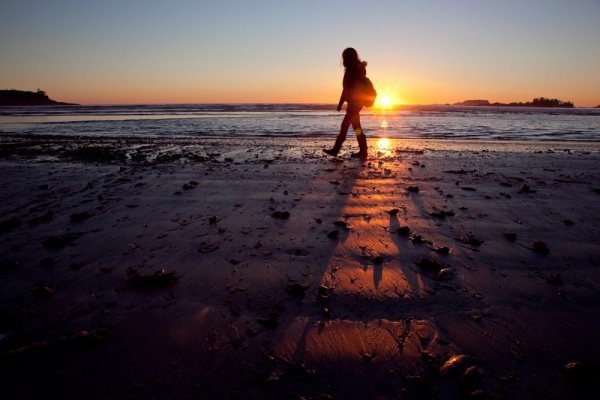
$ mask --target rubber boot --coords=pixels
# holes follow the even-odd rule
[[[362,128],[358,128],[356,131],[357,139],[359,146],[359,151],[358,153],[354,153],[350,156],[354,158],[359,158],[363,160],[367,159],[367,143],[366,138],[362,130]]]
[[[338,136],[336,139],[336,141],[333,148],[331,149],[323,149],[323,153],[324,152],[329,155],[333,156],[337,156],[337,155],[339,152],[344,141],[344,139]]]

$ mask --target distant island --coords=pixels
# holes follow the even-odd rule
[[[468,100],[461,102],[454,103],[454,105],[469,106],[499,106],[522,107],[548,107],[552,108],[556,107],[561,108],[574,108],[574,104],[569,101],[564,101],[557,99],[552,99],[541,97],[539,98],[535,98],[530,102],[521,102],[501,103],[497,102],[491,103],[487,100]]]
[[[61,105],[77,105],[77,104],[55,101],[49,98],[43,90],[39,89],[35,92],[10,89],[6,89],[4,90],[0,90],[0,106],[38,106]]]

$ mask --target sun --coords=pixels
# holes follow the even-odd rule
[[[391,106],[392,104],[392,100],[389,96],[385,95],[382,96],[378,98],[378,106],[382,108],[386,108]]]

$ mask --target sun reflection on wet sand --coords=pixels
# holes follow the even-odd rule
[[[392,154],[392,147],[390,139],[386,138],[380,138],[376,140],[374,147],[376,149],[376,153],[379,158],[386,157],[390,157]],[[382,124],[386,122],[384,120],[384,122]]]

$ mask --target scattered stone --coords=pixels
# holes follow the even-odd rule
[[[309,288],[309,285],[305,285],[300,283],[294,283],[292,284],[288,284],[285,289],[286,293],[288,293],[290,296],[302,298],[305,296],[306,292]]]
[[[279,219],[286,220],[290,217],[290,213],[287,211],[276,211],[271,214],[271,216],[274,218]]]
[[[373,354],[369,353],[361,353],[361,358],[364,363],[369,363],[373,360],[375,356]]]
[[[79,212],[71,214],[69,217],[72,223],[73,222],[79,222],[87,219],[93,216],[93,214],[89,212],[85,211],[83,212]]]
[[[600,194],[600,188],[596,188],[592,189],[592,191],[593,193]]]
[[[458,170],[447,170],[443,171],[443,172],[451,174],[463,174],[472,173],[476,171],[475,169],[469,171],[463,170],[465,169],[462,169]]]
[[[279,314],[275,312],[269,312],[266,317],[260,318],[257,319],[257,322],[264,326],[264,327],[272,329],[276,328],[279,324]]]
[[[183,185],[182,186],[183,189],[188,190],[195,189],[199,184],[199,182],[193,180],[186,183]]]
[[[563,368],[563,372],[570,389],[573,398],[595,398],[590,396],[590,393],[597,392],[597,385],[598,367],[589,363],[580,361],[573,361],[566,364]]]
[[[126,279],[129,284],[133,286],[144,287],[148,288],[161,287],[166,287],[170,286],[175,283],[179,280],[174,271],[168,272],[163,269],[157,270],[154,274],[144,275],[140,275],[134,267],[130,267],[127,271]]]
[[[430,215],[431,216],[435,218],[442,219],[444,219],[451,216],[453,216],[456,214],[451,210],[447,211],[443,210],[436,212],[431,212]]]
[[[327,238],[328,237],[332,239],[336,239],[339,235],[339,231],[336,229],[331,231],[327,234]]]
[[[35,294],[42,297],[49,297],[55,294],[55,289],[51,286],[48,284],[41,282],[37,282],[34,291]]]
[[[420,191],[419,187],[417,186],[408,186],[406,189],[408,192],[417,193]]]
[[[407,226],[402,226],[397,229],[397,234],[401,236],[409,236],[411,232],[411,229]]]
[[[561,274],[557,272],[553,272],[555,273],[549,273],[545,275],[545,280],[549,283],[553,285],[560,285],[563,283]]]
[[[535,253],[543,255],[545,255],[549,254],[549,249],[547,243],[546,243],[542,241],[535,241],[533,244],[532,249]]]
[[[476,188],[470,187],[461,187],[462,190],[467,191],[476,191]]]
[[[0,222],[0,234],[8,233],[14,229],[18,228],[22,224],[21,220],[18,217],[14,216],[4,221]]]
[[[310,253],[307,251],[303,249],[297,248],[299,249],[294,249],[289,251],[289,254],[296,256],[308,256]]]
[[[49,190],[53,187],[52,186],[51,184],[43,184],[38,186],[38,189],[43,190]]]
[[[50,222],[54,217],[54,213],[50,210],[43,215],[38,217],[35,217],[29,220],[28,223],[33,226],[40,225],[38,224]]]
[[[201,253],[209,253],[218,250],[220,246],[216,243],[210,243],[201,245],[198,251]]]
[[[44,268],[52,268],[55,266],[55,262],[53,258],[49,257],[46,257],[40,261],[40,266]]]
[[[525,194],[532,193],[536,193],[537,191],[532,189],[526,184],[525,184],[519,189],[518,193]]]
[[[0,263],[0,272],[6,272],[16,268],[20,266],[20,264],[18,261],[7,259],[3,259]]]
[[[474,247],[477,247],[484,243],[484,242],[476,238],[471,234],[470,234],[466,237],[462,236],[456,239],[460,242]]]
[[[393,208],[395,209],[388,210],[387,213],[392,216],[396,216],[399,212],[400,210],[397,208]]]
[[[210,225],[216,225],[219,220],[219,218],[218,217],[213,215],[214,216],[210,216],[208,220]]]
[[[482,370],[479,368],[475,366],[471,366],[467,368],[466,368],[465,372],[461,375],[460,379],[461,383],[462,383],[468,386],[472,386],[476,384],[482,378],[483,374]]]
[[[346,228],[348,225],[345,221],[337,220],[339,221],[335,221],[333,224],[337,226],[342,228]]]
[[[436,275],[434,279],[442,281],[445,280],[450,280],[454,276],[454,272],[452,268],[442,268]]]
[[[420,267],[423,270],[427,272],[433,272],[437,274],[440,271],[445,268],[446,268],[446,265],[439,261],[426,258],[422,258],[420,262],[416,263],[416,265]]]
[[[105,273],[109,273],[115,271],[117,269],[116,265],[106,265],[102,267],[101,266],[100,271],[101,271]]]
[[[436,252],[440,254],[449,254],[451,250],[449,247],[443,246],[445,247],[439,247],[435,249],[435,253]]]
[[[564,224],[568,226],[572,226],[575,225],[575,222],[569,219],[565,219],[563,222]]]
[[[411,237],[410,238],[411,241],[416,244],[420,244],[431,243],[419,234],[416,234]]]
[[[70,265],[70,269],[75,270],[79,270],[82,266],[83,265],[79,262],[72,262]]]
[[[61,248],[67,245],[71,245],[79,236],[75,234],[65,234],[63,235],[56,235],[47,237],[43,242],[43,247],[54,248]]]
[[[317,291],[317,296],[319,300],[323,301],[327,301],[329,298],[332,291],[333,290],[329,287],[324,285],[320,285]]]
[[[503,235],[507,240],[515,242],[517,238],[517,234],[515,233],[504,233]]]
[[[471,360],[468,356],[460,354],[462,355],[455,355],[446,361],[439,371],[440,375],[445,376],[456,375],[462,375],[471,364]]]

